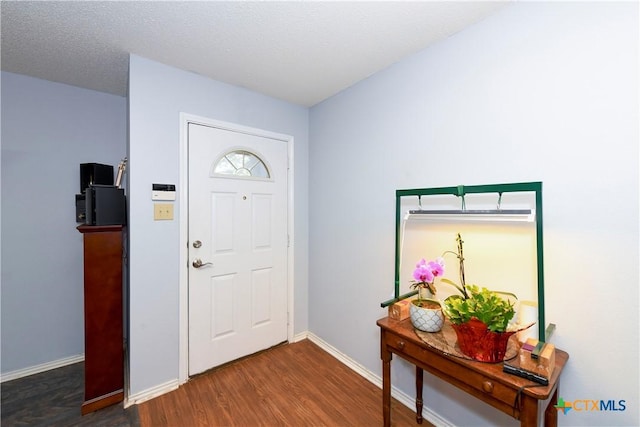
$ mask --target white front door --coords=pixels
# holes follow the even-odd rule
[[[188,199],[189,291],[189,374],[193,375],[227,362],[272,346],[287,340],[287,211],[287,142],[276,139],[191,123],[188,127],[188,168],[189,190]]]

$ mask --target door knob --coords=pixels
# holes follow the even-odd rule
[[[192,263],[193,267],[198,268],[208,265],[212,265],[212,263],[210,262],[203,263],[201,259],[197,258]]]
[[[193,247],[196,248],[200,248],[202,246],[202,242],[198,240],[197,240],[193,242]]]

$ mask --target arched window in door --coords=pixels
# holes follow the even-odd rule
[[[215,165],[214,170],[214,174],[227,176],[232,175],[238,177],[271,178],[267,167],[263,161],[255,154],[245,150],[234,150],[222,156]]]

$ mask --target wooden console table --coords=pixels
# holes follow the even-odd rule
[[[545,426],[557,426],[557,409],[554,407],[557,403],[560,376],[569,356],[566,352],[556,349],[556,366],[548,386],[528,387],[537,384],[532,381],[502,372],[502,363],[491,364],[473,361],[445,354],[422,341],[416,334],[409,319],[398,321],[386,317],[377,321],[377,325],[381,328],[381,353],[383,372],[383,418],[385,427],[390,427],[391,380],[390,376],[392,353],[408,361],[416,366],[416,419],[418,424],[422,424],[422,407],[423,369],[521,422],[522,427],[538,426],[538,406],[550,397],[544,412]]]

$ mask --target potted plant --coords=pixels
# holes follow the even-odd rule
[[[514,303],[507,298],[518,299],[513,293],[493,291],[486,288],[467,284],[465,279],[464,264],[463,242],[459,232],[456,237],[457,247],[457,252],[447,251],[443,255],[450,253],[455,255],[459,263],[460,285],[443,277],[441,281],[455,287],[461,294],[447,297],[442,304],[444,314],[451,324],[456,334],[460,351],[464,354],[477,360],[485,362],[501,362],[504,358],[509,338],[515,333],[532,325],[520,329],[511,326],[510,322],[515,314]],[[430,290],[435,296],[435,287]]]
[[[429,297],[429,295],[433,296],[436,292],[434,283],[436,278],[443,275],[444,271],[444,261],[442,257],[428,262],[424,259],[420,260],[417,264],[413,274],[414,280],[411,287],[418,290],[418,298],[411,301],[410,310],[410,316],[413,326],[421,331],[430,332],[436,332],[440,331],[444,323],[444,317],[441,305],[439,301]]]

